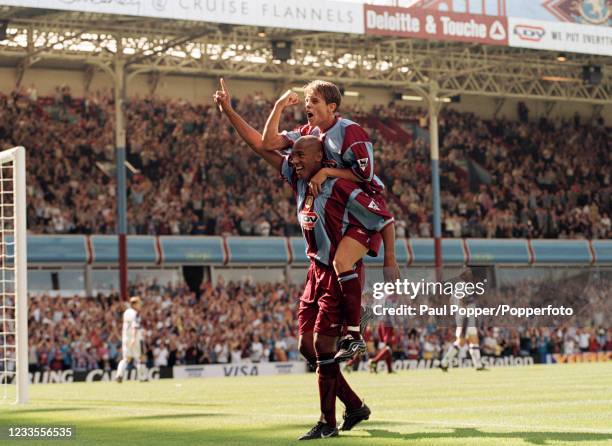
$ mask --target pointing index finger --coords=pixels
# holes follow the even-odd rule
[[[228,89],[227,88],[223,78],[220,78],[220,82],[221,88],[224,92],[229,93]]]

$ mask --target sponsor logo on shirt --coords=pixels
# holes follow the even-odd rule
[[[318,219],[318,215],[314,212],[303,209],[300,214],[300,219],[301,225],[304,230],[312,230],[315,226]]]
[[[307,211],[308,210],[312,207],[313,203],[313,196],[310,195],[306,197],[304,207]]]

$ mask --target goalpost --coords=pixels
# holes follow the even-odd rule
[[[26,236],[26,184],[25,147],[16,147],[0,153],[0,376],[3,389],[0,401],[24,404],[28,399],[28,324]]]

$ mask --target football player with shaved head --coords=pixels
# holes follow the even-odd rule
[[[309,183],[323,168],[325,157],[321,141],[316,136],[306,135],[295,140],[290,155],[282,155],[277,151],[266,150],[263,146],[261,135],[247,123],[232,108],[227,88],[222,82],[222,89],[216,92],[214,99],[249,147],[279,172],[293,190],[296,200],[298,217],[306,243],[306,253],[311,261],[304,290],[298,308],[299,349],[308,362],[317,366],[321,417],[314,427],[300,438],[304,440],[336,436],[339,432],[336,425],[335,400],[337,396],[347,407],[340,430],[349,430],[358,423],[369,418],[371,411],[350,387],[344,378],[335,359],[338,339],[346,322],[345,312],[340,297],[342,293],[342,279],[356,282],[360,295],[364,271],[363,263],[359,258],[349,273],[339,278],[333,266],[333,259],[343,238],[348,234],[360,245],[365,254],[379,230],[393,222],[392,216],[381,208],[373,209],[368,206],[371,199],[355,182],[339,178],[325,178],[315,196]]]
[[[336,116],[341,100],[341,93],[335,84],[324,81],[314,81],[305,86],[305,102],[308,124],[290,132],[277,133],[282,110],[301,101],[294,91],[287,91],[276,103],[267,121],[263,135],[251,128],[253,141],[262,150],[274,152],[281,149],[291,149],[297,139],[309,135],[316,136],[324,143],[324,165],[308,182],[314,197],[319,193],[323,181],[329,178],[340,178],[355,182],[369,196],[368,208],[389,214],[382,192],[384,188],[383,183],[374,173],[372,144],[362,127],[352,121]],[[390,221],[370,238],[370,246],[364,246],[354,238],[354,232],[349,232],[343,236],[331,263],[340,281],[341,303],[347,319],[347,334],[341,339],[336,357],[337,362],[349,360],[357,354],[365,352],[366,346],[359,329],[374,316],[370,307],[361,307],[362,286],[353,277],[352,272],[357,262],[366,254],[376,256],[384,240],[384,275],[386,281],[394,281],[400,277],[395,254],[395,227]],[[229,110],[228,116],[231,121],[236,114],[227,100],[229,93],[225,81],[220,79],[221,89],[214,94],[215,101],[222,111]],[[242,119],[234,119],[233,125],[241,135],[247,131]],[[222,99],[227,105],[220,104]]]

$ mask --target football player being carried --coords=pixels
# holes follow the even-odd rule
[[[267,121],[263,136],[253,129],[253,143],[260,137],[259,149],[273,152],[284,149],[290,149],[299,137],[312,134],[323,140],[325,164],[337,166],[321,168],[308,182],[314,197],[318,195],[324,181],[329,178],[341,178],[357,183],[370,199],[368,205],[370,209],[389,214],[382,192],[384,187],[379,178],[374,175],[373,154],[372,144],[362,127],[352,121],[335,116],[341,101],[341,95],[337,86],[330,82],[314,81],[305,86],[305,101],[308,124],[290,132],[278,132],[280,118],[284,109],[301,102],[296,92],[288,91],[278,99]],[[344,236],[340,242],[333,258],[332,265],[340,280],[341,304],[347,319],[347,334],[340,340],[336,360],[340,362],[345,361],[366,350],[366,345],[360,333],[360,320],[372,317],[371,308],[365,306],[366,314],[362,316],[361,297],[362,284],[357,283],[353,273],[355,265],[366,254],[374,255],[380,248],[381,242],[384,243],[384,272],[386,281],[393,282],[400,277],[395,254],[395,228],[391,220],[370,241],[370,246],[364,246],[349,236]],[[228,116],[231,121],[237,115],[227,100],[229,92],[222,78],[221,89],[215,93],[215,97],[224,100],[227,105],[223,105],[216,99],[217,104]],[[242,124],[237,119],[234,125],[240,134]]]
[[[383,196],[384,186],[380,179],[374,174],[373,146],[363,128],[358,124],[337,115],[342,96],[338,87],[331,82],[315,80],[305,86],[305,110],[308,123],[291,131],[279,131],[280,118],[286,108],[301,103],[298,94],[290,90],[284,93],[276,102],[266,124],[263,135],[263,146],[265,150],[290,149],[299,138],[306,135],[314,135],[323,141],[325,160],[325,167],[319,170],[308,182],[315,197],[320,193],[323,183],[329,178],[340,178],[357,183],[370,199],[368,205],[371,209],[389,213]],[[347,335],[341,339],[336,359],[340,362],[352,358],[357,352],[362,353],[366,351],[366,345],[360,333],[359,327],[361,307],[361,294],[357,291],[362,287],[352,278],[354,265],[370,250],[379,251],[377,246],[364,247],[346,234],[339,244],[333,259],[333,268],[341,281],[342,303],[347,315]],[[384,267],[385,281],[393,282],[400,277],[395,255],[395,226],[391,224],[381,229],[380,234],[373,237],[372,246],[384,242]]]
[[[456,325],[455,340],[443,357],[440,366],[441,370],[447,372],[452,360],[456,357],[467,340],[468,344],[468,350],[474,367],[479,371],[486,370],[481,360],[478,332],[476,326],[476,321],[474,316],[467,316],[457,313],[455,316]],[[467,266],[461,273],[456,281],[460,283],[472,283],[481,279],[485,270],[482,268],[478,269],[479,277],[475,277],[474,271],[475,267]],[[468,308],[476,308],[475,296],[474,293],[465,293],[465,296],[458,296],[456,292],[451,298],[452,303]],[[465,289],[464,285],[461,289]]]
[[[116,379],[118,383],[122,383],[127,366],[131,364],[136,369],[140,379],[144,379],[145,374],[143,358],[143,340],[141,326],[140,312],[142,308],[142,301],[140,297],[134,296],[129,299],[129,307],[123,312],[122,337],[122,358],[118,365]]]
[[[335,400],[337,396],[347,407],[340,430],[349,430],[358,423],[369,418],[370,410],[346,382],[335,359],[337,341],[345,322],[341,299],[341,282],[332,265],[335,252],[344,235],[348,235],[366,251],[371,242],[371,238],[383,227],[393,221],[392,217],[381,209],[375,210],[368,208],[370,199],[354,182],[342,179],[330,178],[322,183],[318,195],[313,195],[308,182],[323,166],[324,156],[320,140],[314,136],[306,136],[297,140],[290,155],[282,156],[279,152],[264,150],[260,134],[247,123],[232,109],[227,89],[222,82],[223,89],[215,93],[215,102],[220,106],[240,135],[255,152],[278,171],[292,188],[296,197],[298,216],[306,244],[306,252],[310,262],[304,292],[300,300],[298,312],[299,340],[299,350],[309,363],[317,365],[321,417],[315,426],[300,438],[304,440],[336,436],[338,432],[336,425]],[[347,277],[358,285],[360,294],[364,270],[363,263],[358,258],[355,269]],[[346,214],[351,224],[344,225]]]

